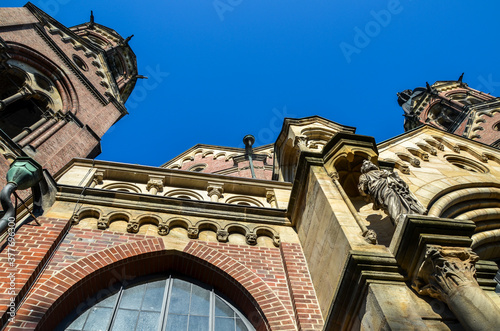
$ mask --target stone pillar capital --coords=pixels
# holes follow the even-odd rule
[[[164,177],[160,176],[149,176],[149,180],[147,183],[146,189],[152,194],[155,195],[159,192],[162,192],[163,190],[163,185]]]
[[[437,245],[428,245],[425,254],[424,259],[419,269],[412,287],[421,295],[428,295],[442,301],[447,302],[450,295],[460,286],[479,286],[475,278],[476,272],[475,264],[479,259],[478,255],[470,248],[464,247],[445,247]]]
[[[223,183],[219,183],[209,182],[207,186],[207,193],[213,202],[218,202],[220,198],[222,198],[224,191],[224,185]]]
[[[270,189],[269,189],[267,190],[266,191],[266,198],[267,202],[272,206],[270,207],[276,208],[277,206],[276,196],[274,190]]]
[[[105,175],[105,171],[97,169],[94,174],[92,181],[90,184],[91,189],[92,188],[103,183],[104,175]]]

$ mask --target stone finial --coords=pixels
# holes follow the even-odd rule
[[[412,286],[420,295],[427,295],[436,298],[447,303],[450,294],[459,287],[466,285],[479,286],[475,278],[476,271],[475,264],[479,259],[478,255],[469,248],[459,247],[444,247],[435,245],[431,245],[427,247],[423,263],[418,271],[417,278]]]
[[[209,181],[207,188],[207,193],[210,198],[212,202],[217,202],[223,197],[224,189],[224,185],[221,183],[210,183]]]

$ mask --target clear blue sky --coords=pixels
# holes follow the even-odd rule
[[[90,10],[94,11],[96,22],[114,29],[124,37],[135,34],[130,43],[138,58],[139,73],[149,77],[149,81],[140,81],[126,105],[130,114],[117,123],[103,138],[101,159],[105,160],[158,166],[197,143],[242,147],[242,136],[252,133],[256,138],[256,146],[274,142],[281,128],[283,117],[300,117],[319,115],[339,123],[357,127],[357,133],[374,136],[378,143],[403,132],[402,111],[396,101],[396,92],[417,87],[440,80],[455,80],[465,71],[464,81],[470,86],[500,96],[500,69],[498,65],[500,20],[500,1],[474,2],[462,0],[421,1],[415,0],[386,1],[278,0],[121,0],[34,0],[33,3],[68,27],[89,21]],[[23,6],[25,1],[2,0],[1,6]]]

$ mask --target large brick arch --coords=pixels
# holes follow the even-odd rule
[[[194,278],[213,286],[231,299],[249,318],[258,330],[296,330],[293,320],[279,299],[266,283],[247,267],[221,252],[197,242],[191,242],[183,252],[166,248],[161,238],[153,238],[119,245],[95,253],[81,259],[49,277],[42,277],[18,312],[15,323],[10,325],[8,329],[22,328],[40,330],[49,330],[54,328],[63,318],[80,305],[84,309],[94,303],[86,301],[88,297],[106,289],[120,281],[131,282],[135,277],[167,271],[174,271]]]

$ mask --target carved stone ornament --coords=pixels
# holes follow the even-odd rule
[[[486,154],[482,153],[480,157],[482,162],[487,163],[488,161],[488,156]]]
[[[421,157],[423,161],[429,161],[429,154],[424,152],[422,154],[421,152]]]
[[[299,135],[295,137],[294,146],[298,146],[303,148],[307,147],[307,143],[308,139],[307,136],[303,135]]]
[[[224,230],[218,230],[217,233],[217,240],[220,242],[226,242],[228,241],[228,237],[229,235],[228,231]]]
[[[273,243],[275,247],[279,247],[281,243],[280,236],[276,234],[276,235],[273,236]]]
[[[80,220],[78,215],[73,215],[71,219],[72,224],[74,225],[79,224]]]
[[[127,225],[127,232],[132,233],[137,233],[139,229],[139,223],[137,222],[129,222]]]
[[[188,230],[188,237],[192,239],[197,239],[198,237],[199,232],[198,228],[194,227],[189,227]]]
[[[160,222],[158,226],[158,234],[162,236],[164,236],[168,234],[169,233],[169,229],[168,225],[164,222]]]
[[[415,167],[419,167],[420,165],[420,160],[419,160],[416,158],[411,158],[410,160],[410,164]]]
[[[162,192],[163,190],[163,181],[160,179],[150,179],[147,184],[146,188],[149,192],[151,189],[151,188],[155,188],[157,192]]]
[[[257,235],[254,233],[250,233],[246,235],[246,243],[249,245],[256,245],[257,243]]]
[[[457,247],[446,247],[431,245],[427,247],[424,260],[418,272],[417,277],[412,286],[420,295],[427,295],[448,303],[448,296],[458,287],[468,285],[480,287],[475,278],[476,271],[475,264],[479,259],[478,255],[469,248]]]
[[[207,187],[207,192],[208,196],[212,198],[213,194],[214,195],[219,199],[222,198],[224,190],[222,185],[213,184],[209,184]]]
[[[363,235],[365,241],[371,244],[377,244],[377,235],[375,231],[373,230],[367,230]]]
[[[408,186],[395,172],[386,170],[379,170],[378,167],[368,160],[364,160],[361,170],[358,187],[360,193],[373,203],[373,210],[381,209],[389,216],[393,224],[397,225],[404,214],[425,214],[426,210],[410,191]]]
[[[103,230],[107,229],[108,227],[108,220],[106,218],[102,218],[98,220],[97,224],[97,228]]]

